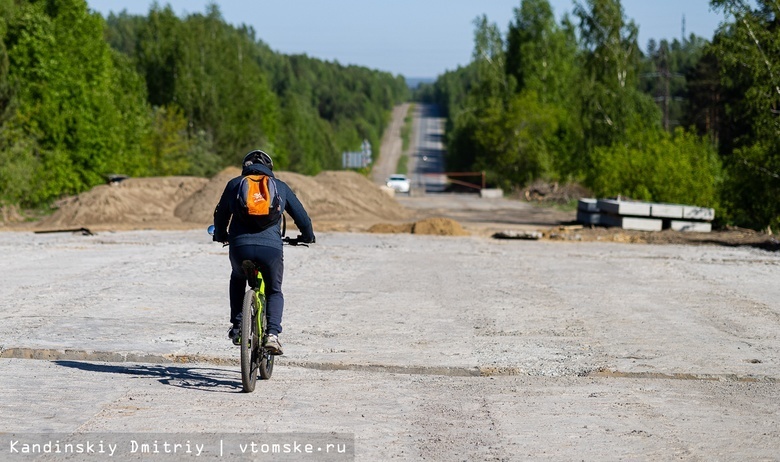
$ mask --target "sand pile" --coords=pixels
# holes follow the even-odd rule
[[[402,220],[409,217],[409,212],[362,175],[348,171],[328,171],[312,177],[285,171],[275,172],[276,177],[288,184],[307,210],[313,221],[333,221],[377,219],[388,220]],[[204,224],[211,223],[214,209],[228,181],[241,174],[239,168],[227,168],[211,179],[204,187],[182,202],[175,210],[175,215],[183,221]]]
[[[454,236],[466,236],[470,234],[456,221],[451,219],[439,217],[434,217],[412,223],[400,224],[387,224],[383,223],[374,225],[369,228],[367,232],[388,234],[395,233],[407,233],[427,235]]]
[[[355,172],[347,171],[325,171],[314,177],[308,177],[288,172],[281,172],[277,175],[290,186],[307,209],[314,220],[327,221],[360,220],[368,218],[375,218],[387,220],[403,220],[410,216],[408,211],[401,206],[378,187],[365,177]]]
[[[469,235],[457,221],[447,218],[436,217],[419,221],[414,224],[412,231],[413,234],[435,235],[454,236],[465,236]]]
[[[205,186],[181,202],[176,208],[174,212],[175,216],[185,222],[204,224],[211,224],[213,220],[214,210],[223,192],[228,181],[240,175],[242,171],[237,167],[230,167],[211,178]]]
[[[212,223],[214,209],[228,181],[240,174],[239,168],[227,168],[211,179],[184,177],[131,178],[116,184],[98,186],[77,196],[59,202],[59,209],[51,216],[39,223],[38,227],[47,229],[85,227],[127,229],[138,228],[157,228],[161,229],[202,226]],[[311,177],[289,172],[277,172],[278,178],[287,183],[303,203],[315,224],[315,230],[320,222],[375,222],[381,220],[397,221],[408,218],[410,213],[366,178],[354,172],[344,171],[331,171]]]
[[[45,228],[76,227],[100,225],[121,225],[121,227],[170,227],[181,226],[182,220],[173,215],[177,205],[205,186],[210,181],[204,178],[186,177],[152,177],[148,178],[131,178],[115,184],[97,186],[91,190],[74,197],[68,198],[60,202],[58,210],[52,215],[41,221],[38,226]]]
[[[9,224],[19,223],[25,220],[24,216],[21,214],[17,206],[13,205],[2,205],[0,208],[0,224],[4,225]]]

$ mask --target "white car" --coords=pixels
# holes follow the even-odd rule
[[[410,193],[410,182],[408,178],[404,175],[400,174],[395,174],[390,176],[387,180],[386,185],[391,188],[397,192],[404,193]]]

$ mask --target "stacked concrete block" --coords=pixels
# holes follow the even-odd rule
[[[592,225],[602,225],[632,230],[653,231],[659,231],[663,229],[670,229],[681,231],[710,232],[712,227],[710,221],[714,219],[714,209],[687,205],[642,202],[607,199],[584,198],[579,200],[578,204],[577,219],[580,223]]]
[[[713,221],[715,213],[714,209],[710,208],[691,206],[683,206],[683,219],[694,220]]]
[[[598,207],[602,212],[614,215],[620,215],[646,217],[650,217],[651,208],[651,204],[643,202],[637,202],[617,200],[607,199],[599,199],[597,202]]]
[[[631,230],[652,231],[661,231],[663,224],[661,219],[650,218],[651,214],[651,204],[642,202],[637,202],[607,199],[600,199],[596,201],[600,212],[604,212],[601,218],[601,224],[608,226]]]
[[[591,225],[600,225],[601,224],[601,213],[600,215],[596,199],[588,198],[583,198],[578,200],[577,221],[580,223]]]
[[[680,205],[672,204],[651,204],[651,216],[659,218],[682,219],[683,217],[684,206]]]
[[[628,230],[651,231],[661,231],[663,228],[663,221],[659,219],[626,216],[607,214],[602,217],[602,224],[612,227],[617,227]]]

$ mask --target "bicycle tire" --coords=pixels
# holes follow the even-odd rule
[[[265,348],[260,348],[259,369],[260,377],[265,380],[270,379],[273,371],[274,360],[275,356],[270,354]],[[261,327],[260,338],[265,338],[267,327],[265,295],[259,297],[261,305],[258,311],[262,317],[261,318]]]
[[[255,297],[254,290],[248,290],[245,295],[243,303],[242,313],[241,334],[241,367],[243,391],[248,393],[254,391],[255,386],[258,375],[258,369],[259,339],[257,329],[256,317]]]

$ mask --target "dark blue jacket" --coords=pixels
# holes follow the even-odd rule
[[[257,245],[282,249],[281,230],[281,224],[272,226],[262,231],[257,232],[246,225],[239,219],[231,219],[239,185],[243,176],[253,174],[264,174],[275,178],[271,170],[262,165],[251,165],[244,168],[241,176],[234,178],[228,182],[214,213],[214,222],[215,230],[213,240],[220,242],[229,242],[230,246]],[[288,213],[301,233],[301,237],[304,242],[314,242],[314,235],[310,218],[297,197],[287,184],[278,179],[275,179],[278,193],[280,197],[282,210]]]

